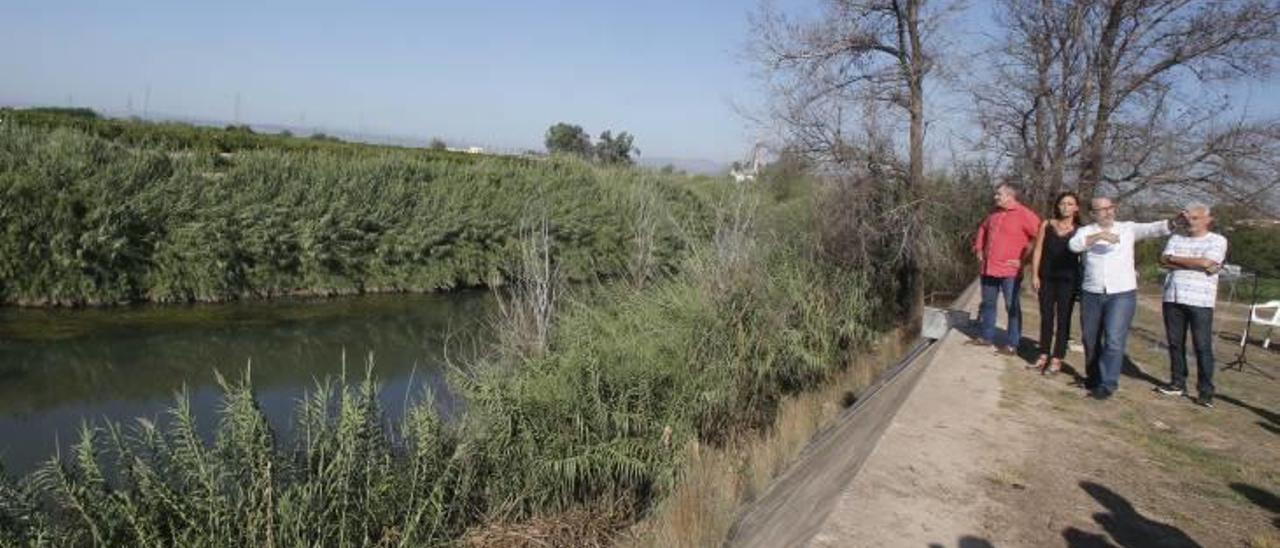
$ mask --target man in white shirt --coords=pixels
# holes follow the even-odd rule
[[[1117,222],[1115,218],[1115,202],[1108,197],[1096,197],[1091,202],[1091,211],[1095,223],[1080,228],[1067,245],[1074,253],[1082,253],[1084,268],[1081,302],[1081,318],[1082,336],[1085,349],[1087,378],[1085,385],[1094,399],[1105,400],[1117,390],[1130,326],[1136,310],[1137,279],[1134,256],[1134,243],[1144,239],[1170,235],[1172,222],[1168,220],[1149,223]]]
[[[1163,395],[1186,396],[1186,336],[1189,323],[1197,362],[1197,404],[1212,408],[1214,361],[1212,350],[1212,325],[1219,275],[1229,246],[1226,238],[1209,230],[1212,217],[1208,206],[1194,202],[1184,210],[1183,214],[1187,227],[1185,235],[1175,234],[1169,240],[1161,257],[1161,265],[1168,270],[1164,284],[1162,308],[1170,357],[1171,375],[1170,383],[1156,389]]]

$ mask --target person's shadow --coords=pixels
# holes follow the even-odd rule
[[[1264,420],[1257,423],[1264,429],[1273,433],[1280,434],[1280,414],[1270,410],[1252,405],[1229,395],[1217,392],[1214,396],[1216,401],[1220,401],[1253,412]],[[1146,382],[1154,386],[1163,386],[1163,381],[1143,370],[1126,355],[1123,364],[1122,375]]]
[[[1280,414],[1270,410],[1252,405],[1236,398],[1227,395],[1217,394],[1215,398],[1230,404],[1250,411],[1267,421],[1272,428],[1280,427]]]
[[[948,322],[951,327],[970,339],[976,339],[980,337],[982,328],[980,322],[966,311],[957,309],[949,309],[947,313]]]
[[[970,535],[966,535],[959,538],[957,542],[957,548],[994,548],[994,545],[986,539]],[[930,543],[927,548],[944,548],[944,545],[939,543]]]
[[[1148,373],[1131,360],[1127,353],[1124,357],[1122,367],[1122,375],[1143,381],[1153,386],[1162,386],[1164,381]]]
[[[1181,530],[1176,527],[1149,519],[1139,513],[1128,500],[1106,487],[1098,484],[1086,481],[1080,483],[1081,488],[1107,509],[1107,513],[1095,513],[1092,518],[1106,531],[1106,535],[1097,534],[1071,527],[1061,533],[1068,546],[1075,548],[1092,547],[1113,547],[1118,546],[1127,548],[1148,547],[1197,547],[1202,546]]]
[[[1280,528],[1280,496],[1260,488],[1251,485],[1240,483],[1233,483],[1229,485],[1233,490],[1245,497],[1259,507],[1270,512],[1274,515],[1272,523],[1275,527]]]
[[[1280,345],[1274,344],[1277,339],[1272,339],[1272,344],[1265,348],[1262,345],[1264,339],[1260,337],[1256,338],[1251,335],[1246,340],[1246,344],[1250,346],[1250,350],[1254,350],[1265,353],[1273,353],[1280,350]],[[1232,333],[1220,331],[1215,334],[1219,340],[1226,342],[1230,342],[1232,346],[1240,348],[1240,333]]]

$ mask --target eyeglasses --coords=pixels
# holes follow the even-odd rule
[[[1109,206],[1098,208],[1091,208],[1091,211],[1096,212],[1100,212],[1105,211],[1112,210],[1116,209],[1114,205],[1110,206]]]

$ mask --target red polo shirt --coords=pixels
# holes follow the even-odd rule
[[[1014,203],[1009,209],[999,208],[987,216],[981,224],[974,241],[973,248],[975,252],[982,251],[983,255],[982,275],[998,277],[1016,277],[1021,271],[1021,260],[1025,249],[1034,239],[1040,228],[1041,218],[1021,203]],[[1007,263],[1012,260],[1018,261],[1018,267]]]

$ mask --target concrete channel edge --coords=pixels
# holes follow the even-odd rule
[[[852,483],[926,368],[931,363],[939,345],[935,340],[922,338],[916,341],[906,355],[877,379],[852,406],[842,411],[832,424],[815,434],[788,470],[774,480],[763,494],[739,514],[724,544],[728,547],[768,547],[804,545],[817,534],[845,488]],[[947,310],[941,311],[954,323],[960,314],[968,319],[967,307],[978,291],[976,280],[959,295]]]

